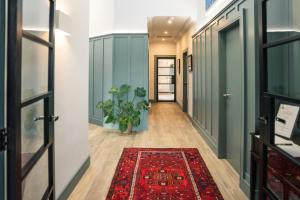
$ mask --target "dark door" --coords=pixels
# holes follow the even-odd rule
[[[7,122],[8,138],[7,157],[8,199],[13,200],[26,200],[55,199],[54,188],[54,123],[58,118],[54,116],[54,17],[55,5],[54,0],[45,0],[41,1],[33,0],[8,0],[8,29],[7,72]]]
[[[3,1],[0,1],[0,129],[4,130],[5,126],[4,125],[5,121],[4,120],[4,101],[5,99],[4,94],[5,89],[4,86],[4,78],[5,52],[5,1],[1,0]],[[5,172],[4,170],[5,168],[4,149],[1,149],[0,152],[0,200],[4,200],[4,193],[5,175],[4,177]],[[4,132],[0,133],[0,134],[4,134]]]
[[[159,57],[161,58],[157,58],[157,101],[165,101],[174,102],[176,99],[176,71],[175,64],[176,58],[167,58]]]
[[[188,52],[184,52],[186,53],[183,53],[183,109],[182,107],[183,111],[183,112],[187,112],[188,110],[188,73],[187,60]]]
[[[241,136],[243,132],[242,125],[242,63],[241,46],[239,30],[239,26],[238,25],[226,31],[225,35],[226,47],[226,52],[225,56],[226,62],[226,93],[222,95],[226,101],[226,157],[230,163],[238,173],[240,170],[241,144]]]

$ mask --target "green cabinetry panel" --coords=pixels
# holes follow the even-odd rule
[[[257,90],[254,88],[258,88],[257,77],[257,53],[256,49],[257,41],[257,35],[255,13],[255,1],[249,0],[234,0],[215,17],[212,21],[207,24],[198,32],[193,37],[193,93],[193,119],[194,123],[204,138],[219,158],[223,158],[226,153],[224,150],[224,143],[226,139],[224,135],[224,119],[222,115],[225,109],[224,98],[224,83],[222,80],[226,79],[226,73],[224,73],[224,60],[222,56],[224,49],[222,49],[222,32],[231,27],[235,23],[239,23],[240,27],[241,46],[243,50],[241,53],[243,66],[240,67],[244,70],[241,76],[244,83],[241,87],[243,88],[243,106],[241,109],[244,115],[242,119],[242,124],[244,132],[241,133],[241,161],[240,184],[242,188],[247,194],[249,190],[250,172],[250,137],[249,133],[255,131],[255,122],[258,104],[257,101]],[[232,138],[233,141],[238,138]]]
[[[144,87],[148,91],[148,34],[112,34],[108,35],[96,37],[90,39],[90,67],[89,82],[90,80],[89,89],[89,122],[101,125],[103,124],[103,115],[96,107],[97,102],[111,98],[111,96],[108,92],[112,86],[120,86],[123,84],[130,84],[133,88],[138,87]],[[148,128],[147,121],[147,113],[143,113],[142,123],[136,130],[144,130]],[[109,127],[111,126],[104,124],[104,126]]]

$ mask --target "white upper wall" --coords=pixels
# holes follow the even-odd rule
[[[115,17],[114,30],[119,33],[122,32],[147,32],[147,18],[154,16],[191,16],[195,21],[197,17],[197,0],[115,0]]]
[[[233,0],[216,0],[216,1],[206,12],[205,5],[205,0],[198,0],[199,2],[197,14],[198,18],[197,16],[196,28],[199,29],[205,25],[208,22],[215,16]]]
[[[114,22],[114,0],[90,0],[90,12],[89,31],[89,35],[90,37],[102,35],[106,34],[111,33],[113,32]]]
[[[101,35],[108,33],[147,33],[147,18],[154,16],[191,16],[195,21],[197,17],[198,0],[90,0],[90,36],[94,36]]]

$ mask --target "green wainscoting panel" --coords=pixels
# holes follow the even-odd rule
[[[114,47],[114,39],[112,36],[108,36],[103,38],[103,80],[102,78],[103,88],[102,93],[103,99],[104,101],[108,99],[111,99],[111,95],[109,93],[113,85],[113,75],[114,77],[113,71],[114,65],[113,67],[114,59],[113,53]]]
[[[90,53],[89,82],[89,119],[90,123],[94,123],[100,125],[102,124],[102,112],[97,109],[96,108],[97,103],[103,99],[102,94],[103,86],[102,82],[103,78],[103,39],[94,42],[90,42]]]
[[[148,34],[112,34],[108,35],[96,37],[90,39],[90,85],[89,115],[90,123],[103,124],[103,116],[101,112],[95,108],[97,102],[111,98],[111,96],[108,92],[112,86],[120,86],[123,84],[130,84],[133,89],[137,87],[144,87],[147,91],[148,96]],[[142,124],[134,130],[142,131],[148,128],[148,114],[145,112],[142,117]],[[111,128],[111,125],[104,124],[104,127]]]
[[[5,126],[5,122],[4,118],[5,110],[4,105],[5,107],[4,101],[5,95],[4,97],[5,87],[4,89],[5,81],[5,31],[5,1],[1,0],[3,1],[0,1],[0,129],[4,128]],[[0,153],[0,200],[4,200],[5,196],[5,154],[1,152]]]
[[[148,96],[148,69],[149,71],[148,62],[148,35],[135,35],[130,37],[131,44],[130,49],[131,54],[130,61],[131,59],[130,72],[130,85],[134,86],[135,87],[144,87],[147,91],[147,98]],[[137,130],[143,130],[148,129],[148,114],[147,112],[143,112],[142,117],[142,121],[140,126]]]
[[[130,43],[128,36],[125,36],[121,35],[119,36],[115,36],[114,39],[114,85],[119,87],[120,86],[125,83],[129,84],[130,78],[130,59],[129,55],[130,51]]]
[[[250,173],[250,138],[249,133],[255,131],[255,121],[257,114],[258,103],[257,98],[258,84],[257,79],[257,60],[258,56],[257,48],[257,35],[255,13],[255,1],[249,0],[234,0],[211,21],[197,32],[193,37],[193,82],[194,88],[193,103],[193,122],[196,127],[212,149],[220,158],[224,158],[226,154],[224,147],[224,141],[226,145],[226,137],[224,137],[224,119],[222,115],[225,106],[223,101],[224,83],[220,82],[226,74],[222,68],[222,59],[221,36],[221,32],[232,26],[232,24],[238,22],[240,25],[240,32],[242,51],[242,62],[243,74],[241,74],[243,82],[243,106],[241,109],[243,113],[242,124],[244,132],[241,133],[241,142],[240,185],[247,195],[249,191]]]

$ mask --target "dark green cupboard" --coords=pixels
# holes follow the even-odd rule
[[[235,0],[230,3],[218,14],[209,22],[198,31],[193,37],[193,123],[203,137],[218,157],[227,159],[233,166],[240,175],[240,188],[247,194],[249,194],[250,171],[250,132],[255,130],[255,124],[257,113],[258,103],[257,99],[258,95],[257,68],[257,35],[255,13],[255,1],[251,0]],[[229,87],[230,82],[234,86],[238,86],[236,91],[231,91]],[[231,40],[226,35],[231,31],[236,31]],[[230,72],[228,66],[235,67]],[[236,126],[235,134],[230,134]],[[239,101],[233,101],[235,97]],[[234,46],[231,45],[235,42]]]
[[[110,126],[103,124],[103,113],[96,108],[96,104],[111,97],[108,92],[112,86],[120,86],[123,84],[130,84],[133,88],[138,87],[144,87],[148,91],[148,34],[112,34],[103,36],[90,38],[89,88],[89,122],[95,124],[107,126]],[[143,113],[141,125],[138,128],[138,130],[145,130],[148,126],[148,117],[147,113]]]

